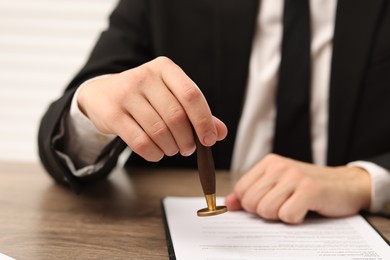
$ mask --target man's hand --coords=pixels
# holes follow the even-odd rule
[[[229,210],[236,210],[243,209],[249,212],[257,214],[265,219],[276,220],[280,220],[289,223],[301,223],[308,211],[313,211],[328,217],[338,217],[356,214],[361,210],[369,208],[371,196],[371,183],[369,174],[363,169],[355,167],[322,167],[297,161],[273,154],[268,155],[239,180],[234,189],[234,192],[226,197],[226,204]]]
[[[106,134],[113,134],[119,136],[129,145],[132,150],[147,160],[152,161],[158,161],[165,155],[172,156],[179,152],[184,156],[192,154],[195,150],[192,127],[193,126],[202,144],[209,146],[213,145],[216,141],[224,139],[227,134],[227,128],[220,120],[213,116],[203,94],[193,81],[184,73],[182,69],[169,59],[164,57],[159,57],[136,68],[116,74],[90,81],[81,88],[78,95],[78,104],[82,112],[93,122],[97,129]]]

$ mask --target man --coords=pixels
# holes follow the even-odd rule
[[[314,211],[326,216],[344,216],[354,214],[362,210],[383,211],[390,200],[388,189],[390,182],[390,121],[385,111],[390,110],[390,61],[390,5],[384,0],[371,1],[357,0],[285,0],[257,0],[237,1],[122,0],[111,16],[109,29],[103,32],[86,65],[71,83],[62,97],[52,104],[42,120],[39,136],[40,157],[47,170],[57,181],[67,183],[77,192],[86,184],[105,177],[115,165],[117,158],[127,144],[133,152],[127,164],[134,165],[146,165],[151,162],[156,166],[195,167],[191,155],[195,149],[192,126],[203,145],[213,146],[216,167],[230,169],[242,175],[234,190],[225,200],[229,210],[243,209],[255,213],[264,218],[294,223],[302,222],[308,211]],[[298,6],[307,8],[311,15],[301,16]],[[283,89],[289,85],[303,89],[287,92]],[[299,56],[291,61],[286,54],[290,51]],[[294,46],[287,35],[293,36],[299,45]],[[301,28],[291,30],[290,20]],[[287,15],[288,6],[296,10]]]

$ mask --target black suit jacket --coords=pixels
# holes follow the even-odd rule
[[[86,65],[69,85],[63,96],[51,105],[42,119],[39,135],[39,150],[41,159],[48,172],[59,182],[68,182],[77,192],[86,183],[106,176],[115,164],[120,151],[126,146],[119,138],[106,150],[102,157],[110,150],[114,152],[107,164],[96,174],[91,177],[75,178],[56,154],[52,138],[56,132],[61,118],[68,110],[71,99],[75,90],[82,82],[97,75],[120,72],[132,68],[159,56],[164,55],[176,62],[201,88],[209,103],[213,113],[227,124],[229,131],[227,139],[213,147],[216,168],[228,168],[230,164],[236,132],[243,104],[243,99],[247,81],[249,60],[259,1],[255,0],[238,1],[234,0],[122,0],[111,16],[109,29],[102,33]],[[341,165],[356,160],[368,160],[390,169],[390,115],[386,114],[390,111],[390,3],[386,0],[339,0],[337,8],[332,57],[329,104],[328,154],[327,161],[329,165]],[[194,158],[175,157],[165,158],[154,166],[161,165],[177,167],[195,166]],[[135,155],[130,158],[129,163],[139,165],[149,165],[141,158]]]

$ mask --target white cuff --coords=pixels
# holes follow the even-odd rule
[[[65,161],[67,165],[74,175],[80,177],[88,175],[94,172],[98,169],[101,168],[105,160],[95,163],[98,157],[106,146],[116,137],[115,135],[105,134],[96,129],[93,123],[80,110],[77,102],[78,92],[84,87],[86,83],[90,82],[99,78],[109,76],[107,75],[102,75],[86,81],[78,88],[73,97],[71,104],[69,115],[66,115],[63,119],[60,126],[59,134],[54,137],[53,141],[55,142],[60,139],[63,139],[64,146],[62,151],[56,151],[59,156]]]
[[[77,100],[78,94],[81,89],[85,86],[85,84],[98,78],[104,77],[107,75],[103,75],[89,80],[85,82],[79,87],[74,96],[71,104],[70,111],[70,115],[67,121],[68,129],[70,138],[72,141],[70,145],[67,150],[76,156],[81,163],[86,165],[91,164],[94,162],[106,145],[108,145],[117,136],[109,134],[105,134],[96,129],[95,125],[82,113],[78,105]]]
[[[348,166],[353,166],[360,167],[367,171],[370,174],[372,186],[371,189],[371,197],[370,212],[375,213],[383,213],[390,216],[390,171],[374,163],[366,161],[356,161],[348,164]]]
[[[73,97],[70,109],[70,115],[68,123],[73,124],[75,132],[79,137],[85,137],[91,140],[96,140],[105,144],[107,144],[117,136],[109,134],[105,134],[97,130],[95,126],[90,119],[85,116],[79,108],[77,100],[79,92],[85,85],[85,84],[98,78],[104,77],[108,75],[103,75],[105,76],[100,76],[89,80],[85,82],[78,88]]]
[[[72,138],[66,137],[65,130],[67,127],[65,124],[67,116],[66,116],[61,120],[58,134],[53,137],[53,144],[61,140],[65,143],[63,151],[57,150],[55,151],[59,157],[63,159],[66,164],[73,175],[79,177],[90,175],[97,171],[103,167],[108,158],[104,158],[96,163],[92,163],[89,165],[85,165],[77,168],[76,165],[80,166],[78,162],[77,153],[69,149],[75,141]]]

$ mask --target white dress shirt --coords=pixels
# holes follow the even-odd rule
[[[283,8],[283,0],[266,1],[261,1],[250,62],[248,83],[245,103],[238,130],[233,157],[232,170],[236,172],[246,172],[265,155],[271,151],[272,147],[274,125],[276,116],[275,99],[275,92],[278,81],[278,72],[281,59],[282,22]],[[314,163],[318,165],[326,165],[328,96],[330,73],[330,65],[336,5],[337,0],[311,0],[310,7],[312,40],[311,41],[312,72],[311,93],[311,139]]]
[[[283,0],[262,0],[259,9],[249,67],[248,83],[243,111],[238,127],[231,168],[234,173],[243,174],[271,151],[276,110],[274,104],[281,53]],[[314,163],[318,165],[326,165],[327,148],[328,100],[332,46],[337,0],[310,0],[312,38],[311,43],[312,78],[311,87],[311,129],[313,157]],[[71,165],[75,175],[84,176],[94,171],[94,167],[100,167],[102,162],[94,163],[100,152],[115,136],[105,136],[97,130],[88,118],[84,116],[77,106],[77,91],[72,102],[70,115],[66,120],[65,126],[68,132],[69,144],[64,152],[59,153],[70,165],[77,157],[77,165],[82,167]],[[390,202],[390,172],[383,168],[370,162],[363,162],[359,161],[348,164],[361,167],[369,172],[372,180],[372,198],[370,211],[374,212],[383,211]]]

